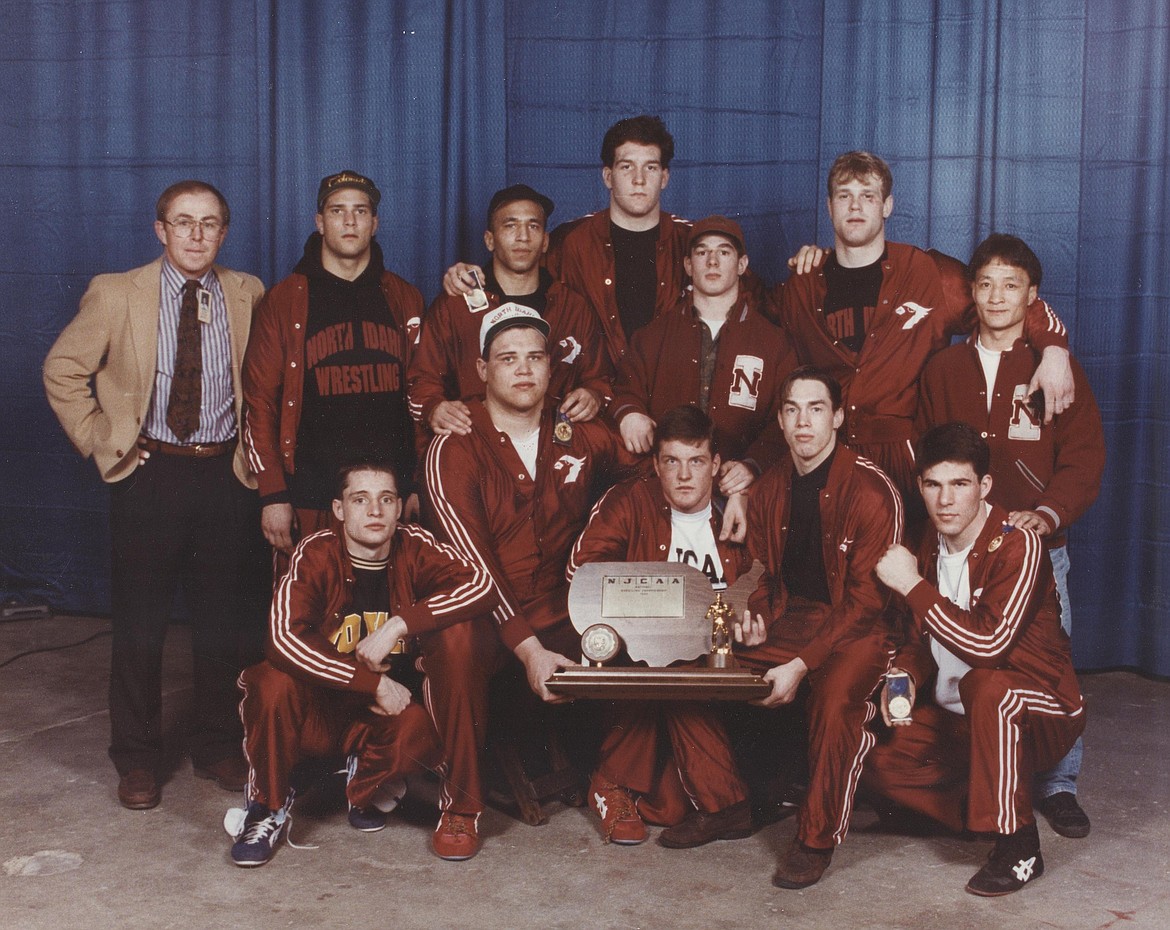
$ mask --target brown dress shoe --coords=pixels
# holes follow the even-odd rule
[[[154,808],[161,802],[161,791],[154,774],[146,769],[133,769],[121,776],[117,792],[119,801],[123,807],[133,810],[142,810]]]
[[[690,848],[700,846],[715,840],[747,838],[752,832],[752,823],[750,802],[745,800],[713,813],[694,811],[681,823],[663,830],[659,837],[659,844],[669,848]]]
[[[197,777],[215,781],[220,788],[227,791],[236,792],[243,791],[247,784],[249,773],[249,768],[242,756],[237,755],[228,757],[210,765],[194,765],[194,773]]]
[[[795,837],[779,862],[772,880],[773,886],[789,889],[801,889],[812,885],[819,881],[831,861],[834,849],[813,849],[805,846]]]

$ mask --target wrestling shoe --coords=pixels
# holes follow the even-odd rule
[[[750,836],[752,832],[752,815],[750,801],[744,800],[712,813],[694,810],[680,823],[666,829],[659,835],[659,843],[663,846],[676,849],[697,847],[716,840],[740,839]]]
[[[1044,865],[1040,850],[1037,826],[1033,823],[1009,835],[1001,835],[989,856],[988,862],[969,880],[965,890],[974,895],[991,897],[1006,895],[1016,891],[1043,874]]]
[[[351,801],[348,805],[348,822],[354,829],[364,832],[377,832],[385,828],[387,821],[387,814],[395,809],[407,789],[404,781],[391,781],[384,784],[378,788],[369,804],[363,807],[357,807]],[[359,760],[357,754],[349,754],[345,770],[347,790],[357,771]]]
[[[231,850],[232,861],[239,867],[252,867],[264,865],[272,858],[275,847],[285,833],[289,820],[288,814],[291,804],[291,800],[285,807],[277,811],[270,810],[255,800],[249,804],[239,833],[235,835],[235,842]]]
[[[467,815],[443,812],[432,837],[432,849],[439,858],[450,861],[462,861],[472,858],[479,850],[481,843],[477,830],[478,814]]]
[[[636,845],[645,841],[647,837],[646,827],[636,809],[632,798],[627,790],[595,775],[590,783],[588,805],[601,819],[604,843],[611,842],[620,845]]]
[[[1091,825],[1088,816],[1078,803],[1077,796],[1070,792],[1062,791],[1046,797],[1038,803],[1037,808],[1048,821],[1053,830],[1060,835],[1069,838],[1083,838],[1089,835]]]
[[[351,827],[362,832],[377,832],[385,828],[387,821],[387,814],[373,805],[361,808],[350,805],[348,812],[348,821]]]
[[[787,889],[802,889],[818,882],[831,862],[834,849],[818,849],[805,846],[798,839],[794,838],[778,864],[772,880],[774,886]]]

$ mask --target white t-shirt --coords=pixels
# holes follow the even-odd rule
[[[959,694],[959,682],[972,667],[951,652],[935,638],[931,636],[931,651],[938,668],[938,673],[935,688],[935,700],[941,707],[958,714],[965,713]],[[946,598],[963,610],[970,610],[970,589],[967,559],[974,543],[955,553],[947,553],[945,542],[940,537],[938,563],[938,590]]]
[[[985,377],[988,414],[991,410],[995,383],[1002,355],[1000,350],[986,349],[977,337],[976,343],[979,357]]]
[[[519,439],[509,433],[513,446],[525,467],[530,477],[535,480],[535,473],[539,441],[539,429],[532,432],[527,438]]]
[[[711,504],[701,511],[690,515],[671,509],[672,532],[669,561],[692,565],[705,573],[716,590],[726,589],[726,583],[722,564],[711,525]]]

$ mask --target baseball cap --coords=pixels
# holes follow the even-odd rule
[[[554,201],[525,184],[515,184],[498,191],[492,196],[487,213],[487,226],[491,226],[492,216],[499,207],[518,201],[526,200],[535,202],[544,210],[546,222],[551,215],[555,207]]]
[[[722,215],[712,215],[694,223],[689,236],[687,250],[689,254],[697,241],[706,235],[717,234],[729,239],[735,244],[740,255],[746,252],[744,235],[741,228],[737,222]]]
[[[541,315],[531,308],[512,302],[502,304],[483,318],[480,329],[480,346],[482,355],[495,337],[504,330],[521,326],[535,328],[547,338],[550,332],[550,325]]]
[[[347,169],[323,178],[320,183],[317,198],[317,209],[320,213],[328,197],[339,189],[352,188],[360,190],[366,193],[370,200],[371,206],[376,214],[381,197],[380,192],[372,180],[354,171]]]

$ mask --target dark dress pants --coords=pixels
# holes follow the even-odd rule
[[[239,718],[236,679],[243,665],[241,645],[256,638],[254,627],[265,622],[255,594],[266,586],[257,576],[264,563],[258,543],[258,498],[233,475],[231,453],[206,459],[155,453],[129,476],[111,487],[112,581],[113,636],[110,684],[111,758],[121,775],[134,768],[157,769],[162,749],[162,661],[165,636],[177,591],[181,586],[190,617],[193,655],[193,725],[189,748],[195,765],[210,766],[241,751],[242,729]]]

